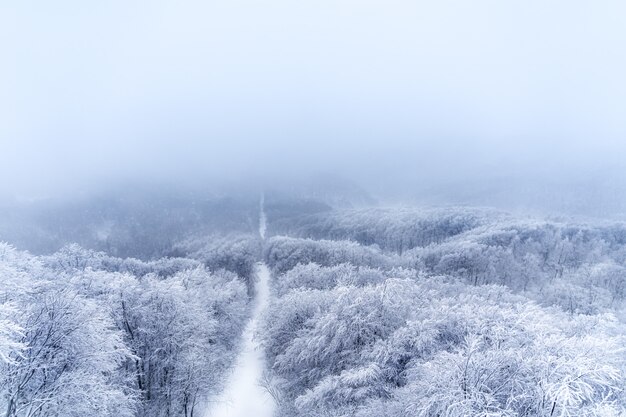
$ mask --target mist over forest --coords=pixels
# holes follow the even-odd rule
[[[285,0],[48,2],[27,1],[0,4],[0,303],[0,417],[617,417],[626,415],[626,32],[626,5],[619,1],[474,1]]]

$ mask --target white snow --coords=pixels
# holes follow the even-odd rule
[[[260,204],[260,218],[259,229],[259,233],[262,239],[265,239],[265,237],[267,226],[267,220],[264,209],[264,203],[265,201],[264,194],[261,195]]]
[[[267,391],[259,384],[265,367],[263,352],[254,337],[260,316],[268,304],[270,295],[269,286],[270,272],[267,266],[260,262],[257,266],[256,298],[251,320],[247,325],[243,334],[243,346],[234,368],[223,393],[215,400],[211,404],[208,411],[207,417],[271,417],[274,413],[275,404],[273,399]],[[266,220],[263,208],[263,196],[261,202],[260,223],[259,232],[262,238],[265,238]]]

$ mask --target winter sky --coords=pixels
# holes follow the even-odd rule
[[[369,180],[386,176],[462,177],[497,172],[574,172],[618,163],[626,154],[626,3],[620,0],[594,1],[557,0],[505,1],[312,0],[144,1],[23,1],[3,2],[0,6],[0,168],[5,190],[47,190],[128,178],[238,177],[251,174],[330,170]]]

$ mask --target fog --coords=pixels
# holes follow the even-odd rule
[[[0,408],[4,417],[305,417],[626,416],[626,1],[622,0],[0,0]]]
[[[457,203],[459,186],[468,194],[462,203],[518,205],[516,185],[538,199],[554,190],[566,190],[560,202],[583,186],[601,200],[613,199],[623,190],[622,162],[626,149],[626,53],[625,4],[620,1],[434,2],[392,1],[286,1],[282,0],[90,2],[62,0],[58,2],[5,2],[0,8],[0,49],[4,61],[0,69],[0,189],[3,196],[44,197],[94,190],[112,184],[147,181],[190,184],[305,177],[325,172],[353,180],[379,198],[416,198],[437,203]],[[508,194],[500,200],[489,198],[503,190]]]

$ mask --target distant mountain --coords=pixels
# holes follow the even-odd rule
[[[180,188],[131,186],[75,199],[56,199],[14,202],[0,207],[0,242],[4,241],[37,254],[52,253],[68,243],[77,243],[86,248],[104,251],[115,256],[129,256],[147,259],[162,256],[170,251],[175,241],[194,233],[218,233],[235,231],[253,233],[258,229],[258,193],[242,196],[237,191],[231,196]]]
[[[327,174],[311,177],[298,181],[275,184],[267,188],[266,193],[270,200],[296,200],[313,202],[335,208],[353,208],[376,205],[377,201],[362,187],[355,182],[345,178]]]
[[[535,178],[502,178],[498,180],[469,180],[419,186],[406,191],[411,195],[408,199],[415,203],[438,206],[450,205],[489,206],[511,211],[524,212],[528,214],[538,213],[554,215],[566,215],[622,219],[626,218],[626,181],[620,176],[590,176],[563,179],[555,177]]]

